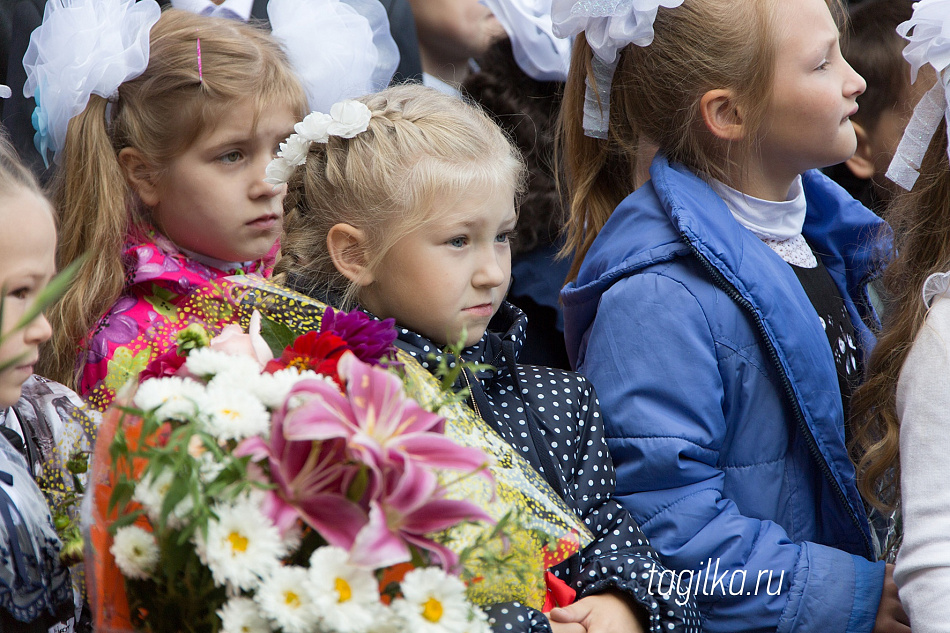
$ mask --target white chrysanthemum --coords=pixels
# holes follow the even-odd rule
[[[377,581],[370,571],[348,564],[349,554],[341,548],[328,546],[317,549],[310,557],[309,578],[304,585],[315,605],[323,628],[338,633],[366,633],[374,622],[380,602]]]
[[[302,567],[292,566],[281,566],[260,584],[255,594],[255,600],[261,608],[262,612],[281,628],[284,633],[308,633],[317,630],[317,612],[311,598],[303,588],[303,583],[308,579],[308,571]]]
[[[117,530],[110,550],[119,569],[125,577],[132,579],[147,579],[159,561],[160,555],[159,548],[152,534],[137,526],[126,526]]]
[[[486,613],[476,606],[472,605],[470,607],[470,619],[467,628],[463,629],[463,633],[492,633],[492,629],[488,621],[488,617]]]
[[[240,440],[251,436],[269,433],[270,415],[259,399],[246,391],[216,383],[208,386],[207,399],[202,411],[209,433],[220,440]]]
[[[456,633],[465,631],[470,623],[470,606],[466,598],[464,583],[457,577],[447,574],[438,567],[417,568],[407,573],[400,586],[405,600],[393,602],[392,609],[406,621],[407,629],[416,633]]]
[[[203,405],[206,393],[205,386],[193,380],[173,376],[163,378],[149,379],[140,384],[134,396],[133,403],[142,410],[149,411],[155,409],[155,414],[159,419],[170,420],[185,420],[196,415]]]
[[[290,367],[278,371],[272,374],[262,374],[255,393],[260,399],[264,405],[273,410],[283,405],[291,389],[299,382],[303,380],[324,380],[336,384],[331,378],[317,373],[311,369],[300,372],[296,367]]]
[[[249,356],[230,354],[206,347],[194,350],[190,353],[186,362],[186,368],[191,374],[205,378],[217,375],[224,372],[239,372],[254,375],[260,374],[260,364],[254,359]]]
[[[165,498],[174,480],[174,472],[170,469],[165,469],[157,477],[149,476],[144,477],[136,484],[133,495],[133,499],[142,505],[150,519],[154,522],[158,521]],[[193,507],[193,499],[189,496],[185,496],[175,507],[166,519],[167,524],[174,528],[181,527],[181,520]]]
[[[370,627],[367,633],[402,633],[409,630],[404,621],[396,615],[392,608],[381,603],[376,611],[376,618]]]
[[[271,633],[272,629],[267,619],[263,617],[254,601],[248,598],[233,597],[216,612],[222,623],[221,633]]]
[[[199,533],[196,537],[198,555],[211,571],[216,584],[222,586],[227,584],[246,590],[251,590],[257,587],[261,580],[279,566],[280,559],[286,552],[278,528],[260,512],[258,502],[245,497],[230,505],[219,504],[213,508],[219,519],[211,519],[208,524],[206,542]]]

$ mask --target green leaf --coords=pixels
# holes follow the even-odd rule
[[[261,335],[270,348],[275,358],[279,358],[286,347],[291,346],[296,338],[296,334],[287,326],[271,319],[263,315],[261,326]]]
[[[127,514],[121,515],[118,519],[109,526],[110,533],[114,535],[117,530],[132,524],[144,513],[140,510],[138,510]]]

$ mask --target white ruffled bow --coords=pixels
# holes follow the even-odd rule
[[[27,76],[23,96],[34,97],[37,105],[33,115],[33,125],[37,132],[34,141],[45,162],[49,151],[56,152],[63,148],[69,120],[84,110],[91,94],[111,98],[122,83],[141,74],[147,68],[149,53],[149,32],[160,16],[161,10],[155,0],[75,0],[71,2],[47,2],[42,24],[33,32],[23,61]]]
[[[551,0],[482,0],[503,26],[511,41],[514,57],[519,67],[529,76],[538,81],[566,81],[570,62],[571,44],[570,39],[562,39],[554,35],[551,13]]]
[[[380,91],[387,86],[398,66],[400,55],[392,35],[386,10],[378,0],[269,0],[267,10],[273,36],[280,42],[305,89],[310,110],[325,111],[336,102]]]
[[[911,66],[911,83],[915,82],[920,68],[929,63],[936,71],[938,79],[935,85],[919,102],[907,127],[885,176],[906,190],[911,190],[916,182],[921,163],[941,119],[946,119],[948,123],[947,131],[950,136],[950,72],[945,72],[950,65],[950,0],[921,0],[915,3],[912,19],[898,26],[897,32],[910,42],[904,48],[903,54]]]
[[[574,36],[583,31],[594,53],[608,64],[615,61],[618,50],[631,43],[644,47],[652,43],[654,36],[653,23],[660,7],[673,8],[680,6],[684,0],[552,0],[552,17],[554,32],[560,37]]]

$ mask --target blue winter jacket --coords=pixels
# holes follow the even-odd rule
[[[834,360],[819,318],[792,269],[749,231],[739,225],[713,189],[689,170],[658,155],[651,168],[652,179],[620,204],[596,239],[579,272],[578,280],[563,289],[567,346],[573,364],[591,380],[600,396],[611,451],[617,468],[617,494],[670,567],[684,571],[680,584],[691,578],[707,631],[867,632],[872,629],[883,585],[884,563],[875,563],[868,524],[844,441],[843,411]],[[803,175],[808,211],[803,233],[839,288],[866,352],[875,340],[864,323],[875,319],[864,288],[880,259],[871,245],[888,227],[818,171]]]

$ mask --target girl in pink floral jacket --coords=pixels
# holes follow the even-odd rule
[[[62,240],[57,254],[60,268],[84,256],[72,286],[49,314],[56,334],[44,360],[44,374],[75,387],[97,408],[107,407],[121,387],[147,369],[161,372],[163,360],[176,348],[178,332],[197,319],[213,327],[232,318],[220,280],[232,274],[271,274],[283,222],[282,199],[285,189],[265,182],[265,170],[277,147],[306,110],[305,94],[277,43],[267,33],[247,24],[172,10],[161,13],[153,2],[120,1],[111,5],[117,27],[146,44],[142,68],[132,70],[109,100],[90,93],[84,109],[71,118],[60,157],[56,203],[61,215]],[[56,8],[48,11],[40,30],[56,26],[60,15]],[[56,31],[69,33],[79,21],[63,17]],[[38,85],[49,86],[57,78],[44,75]],[[103,31],[101,45],[111,45]]]

